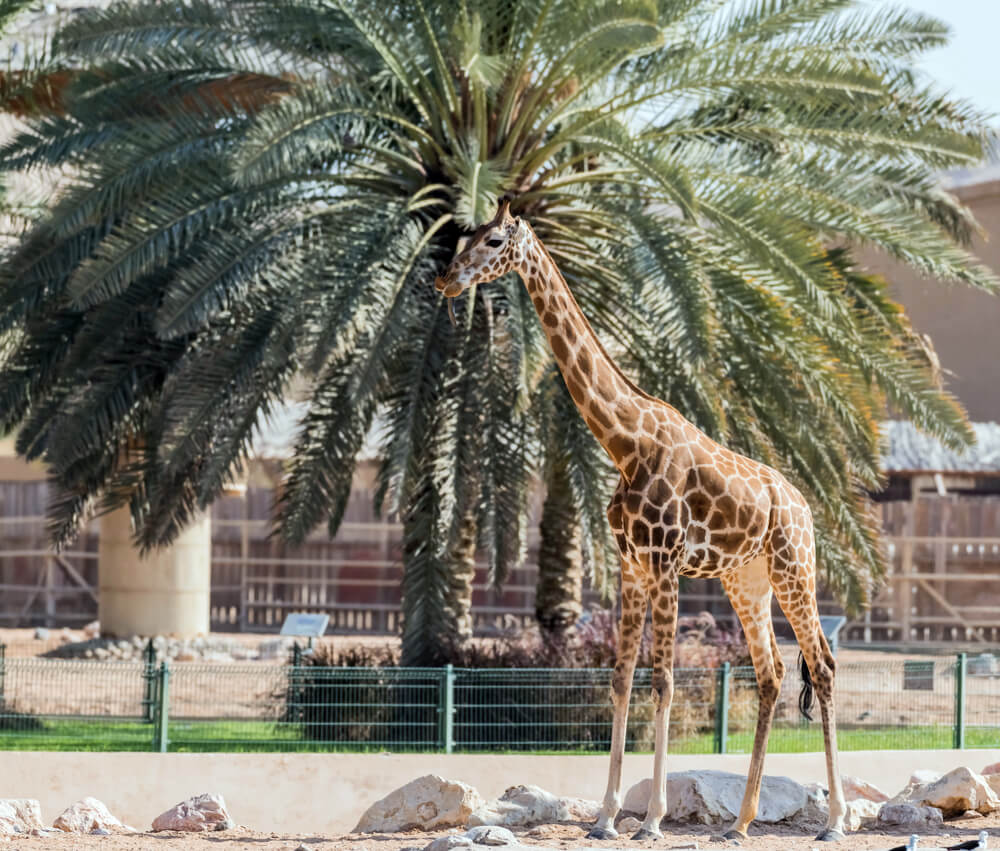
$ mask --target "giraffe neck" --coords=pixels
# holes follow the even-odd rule
[[[581,310],[566,282],[548,252],[532,230],[528,242],[520,274],[535,307],[562,375],[576,405],[590,429],[621,471],[625,473],[630,457],[635,451],[640,418],[649,398],[625,376],[606,351]]]

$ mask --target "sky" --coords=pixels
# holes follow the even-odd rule
[[[997,69],[997,34],[1000,30],[1000,0],[895,0],[892,4],[928,13],[946,22],[952,28],[952,37],[948,46],[928,52],[918,66],[946,89],[961,98],[970,101],[980,109],[993,114],[992,126],[1000,126],[1000,74]]]

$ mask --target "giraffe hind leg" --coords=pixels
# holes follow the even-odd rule
[[[769,582],[767,564],[763,557],[748,565],[722,577],[722,584],[741,621],[756,673],[759,697],[758,715],[752,755],[743,799],[738,816],[723,838],[739,840],[746,838],[749,825],[757,816],[763,768],[770,731],[784,673],[784,665],[778,650],[771,617],[772,590]]]
[[[804,661],[803,689],[800,694],[800,709],[811,710],[812,692],[819,704],[823,726],[829,793],[829,819],[826,827],[816,838],[821,841],[834,841],[844,837],[844,820],[846,808],[838,765],[837,740],[833,698],[836,663],[821,628],[815,591],[815,568],[813,558],[803,562],[775,560],[772,564],[771,581],[780,606],[793,627]]]

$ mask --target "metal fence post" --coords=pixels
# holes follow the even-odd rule
[[[292,646],[291,665],[288,672],[287,717],[294,722],[299,721],[299,706],[302,681],[299,675],[299,671],[302,665],[302,648],[296,641]]]
[[[157,677],[156,696],[156,713],[154,729],[153,750],[163,753],[167,752],[169,743],[168,734],[169,710],[169,687],[170,669],[167,661],[163,661],[160,666]]]
[[[966,707],[965,695],[966,689],[966,653],[962,652],[957,655],[955,678],[955,702],[954,725],[954,741],[953,745],[955,749],[964,749],[965,745]]]
[[[444,752],[449,754],[453,752],[454,746],[454,693],[455,675],[453,665],[447,664],[444,669],[440,680],[438,713],[439,711],[439,719],[440,745]]]
[[[5,676],[6,646],[4,643],[0,643],[0,710],[3,710],[5,706]]]
[[[729,697],[731,677],[731,667],[729,662],[723,662],[718,671],[717,684],[714,753],[723,754],[727,753],[728,727],[728,718],[730,701]]]
[[[143,717],[145,723],[153,723],[155,718],[155,697],[157,670],[156,665],[156,650],[153,644],[153,639],[150,637],[143,651],[143,674],[144,682],[143,705]]]

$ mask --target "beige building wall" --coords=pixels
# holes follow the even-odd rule
[[[902,303],[915,329],[930,336],[946,373],[946,387],[964,404],[972,421],[1000,421],[1000,298],[961,284],[949,284],[923,277],[883,256],[868,251],[861,254],[863,264],[888,279],[893,297]],[[983,262],[1000,275],[1000,179],[961,187],[952,190],[973,213],[986,233],[975,238],[972,249]]]

